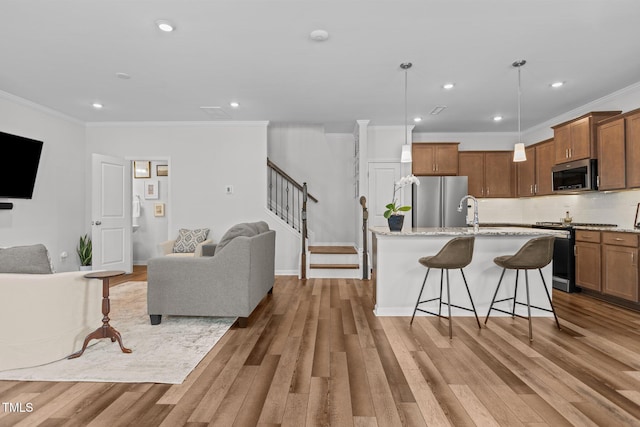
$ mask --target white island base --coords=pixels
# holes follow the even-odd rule
[[[483,226],[475,233],[472,228],[419,228],[409,231],[391,232],[385,227],[373,227],[373,271],[375,310],[376,316],[412,316],[427,268],[418,263],[419,258],[436,254],[450,239],[460,236],[475,235],[473,259],[464,271],[478,316],[483,320],[487,313],[502,271],[492,260],[498,256],[515,254],[528,240],[545,235],[554,235],[558,238],[566,237],[567,233],[563,231],[515,227],[496,228]],[[459,270],[449,270],[451,300],[452,304],[467,307],[471,307],[461,274]],[[531,306],[550,308],[538,270],[528,270]],[[440,289],[440,269],[431,269],[421,300],[438,297]],[[515,270],[507,270],[504,277],[497,300],[514,296]],[[524,271],[520,271],[518,284],[518,301],[526,302]],[[541,269],[550,295],[552,287],[552,263]],[[473,316],[474,313],[452,307],[452,316]],[[438,312],[438,301],[421,305],[431,311]],[[554,316],[550,312],[532,309],[532,316]],[[511,311],[512,301],[493,306]],[[517,305],[516,313],[526,316],[526,306]],[[442,300],[446,301],[446,274],[445,270]],[[491,316],[508,316],[497,311],[492,311]],[[442,314],[447,315],[447,306],[442,306]],[[417,311],[416,315],[428,315]]]

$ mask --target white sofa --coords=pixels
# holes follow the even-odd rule
[[[85,336],[101,325],[101,317],[102,281],[83,277],[85,273],[80,271],[48,274],[24,274],[0,273],[0,324],[2,328],[0,335],[0,371],[40,365],[61,359],[81,349]]]

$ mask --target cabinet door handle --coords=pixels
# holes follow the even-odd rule
[[[569,151],[567,148],[565,151],[565,158],[568,158],[569,156]]]
[[[533,189],[533,185],[531,185],[530,188],[530,194],[533,194],[534,193]]]
[[[486,194],[488,197],[490,193],[489,188],[488,186],[486,190]]]
[[[534,194],[537,194],[538,190],[537,192],[537,184],[538,183],[534,184]]]
[[[623,241],[625,239],[617,237],[613,240],[619,241]]]
[[[577,256],[577,246],[574,245],[574,256]]]
[[[636,266],[635,252],[633,252],[631,253],[632,257],[632,266]]]

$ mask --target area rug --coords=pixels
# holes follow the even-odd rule
[[[0,380],[100,382],[145,383],[157,383],[180,384],[232,325],[236,318],[169,316],[163,316],[161,325],[151,326],[147,313],[146,282],[126,282],[110,289],[111,309],[110,316],[112,326],[121,333],[124,346],[133,350],[130,354],[122,353],[117,342],[113,343],[108,339],[93,340],[82,356],[72,360],[64,359],[40,366],[0,372]]]

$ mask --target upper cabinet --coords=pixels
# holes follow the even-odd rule
[[[552,194],[552,184],[551,169],[555,162],[554,140],[550,139],[527,147],[525,149],[527,160],[516,164],[517,172],[517,196],[523,197]]]
[[[640,109],[628,113],[625,118],[626,161],[626,188],[635,188],[640,187]]]
[[[597,128],[598,144],[598,190],[606,190],[622,189],[626,187],[625,147],[625,119],[622,117],[606,120],[598,124]]]
[[[559,164],[572,161],[597,157],[596,144],[596,125],[599,121],[612,116],[620,114],[620,111],[603,111],[601,112],[592,112],[567,122],[554,126],[555,156],[555,163]]]
[[[627,113],[601,121],[597,125],[598,149],[598,164],[599,190],[610,190],[640,187],[640,108]]]
[[[458,175],[458,147],[459,143],[414,143],[412,145],[412,171],[414,175],[421,176],[436,175],[434,176],[451,175]]]
[[[513,156],[513,151],[461,151],[459,154],[459,176],[468,176],[468,193],[476,197],[480,197],[503,198],[514,197],[515,193],[515,168],[512,160]]]

